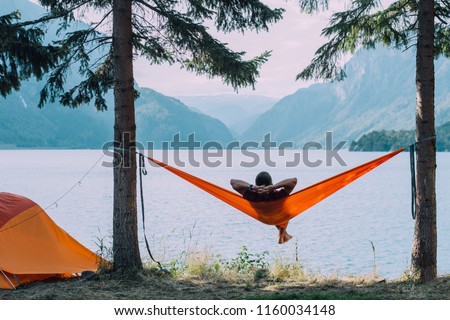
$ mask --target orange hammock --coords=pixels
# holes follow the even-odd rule
[[[276,225],[283,227],[287,226],[289,220],[293,218],[357,179],[388,160],[406,149],[402,148],[376,159],[344,172],[310,186],[294,193],[283,199],[267,202],[251,202],[244,199],[241,195],[216,185],[175,168],[152,158],[147,157],[148,159],[171,172],[214,196],[235,208],[265,224]]]

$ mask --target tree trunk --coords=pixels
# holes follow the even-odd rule
[[[416,219],[412,252],[412,271],[423,282],[429,282],[437,277],[437,246],[435,176],[436,170],[436,140],[431,138],[435,136],[434,93],[434,0],[420,0],[418,15],[418,34],[416,60],[416,92],[417,96],[416,115],[416,123],[417,149],[417,172]]]
[[[113,0],[113,44],[114,78],[114,103],[115,113],[114,136],[115,144],[125,151],[116,151],[114,157],[114,192],[113,243],[114,269],[128,272],[142,268],[138,243],[137,222],[136,183],[136,161],[135,148],[136,131],[134,107],[134,88],[133,69],[131,12],[132,0]]]

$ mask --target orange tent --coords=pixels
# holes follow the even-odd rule
[[[30,282],[52,278],[70,278],[83,271],[97,271],[99,258],[96,254],[87,249],[58,226],[52,220],[41,207],[29,199],[15,194],[0,192],[0,288],[11,289]]]

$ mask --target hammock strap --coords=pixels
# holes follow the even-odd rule
[[[409,148],[410,154],[410,161],[411,181],[411,208],[412,218],[415,219],[416,217],[416,209],[415,205],[416,197],[416,179],[415,175],[416,171],[415,166],[415,144],[411,144]]]
[[[415,159],[416,145],[419,143],[437,139],[436,138],[436,134],[419,140],[417,141],[413,144],[409,146],[410,156],[410,160],[411,182],[411,209],[412,217],[415,221],[416,217],[416,189],[417,191],[416,184],[416,168]]]
[[[145,159],[143,154],[139,153],[138,152],[139,158],[139,168],[140,188],[141,210],[142,214],[143,232],[147,251],[150,257],[158,266],[161,271],[168,271],[164,269],[159,261],[155,260],[151,252],[147,237],[146,238],[145,223],[145,210],[144,205],[143,186],[142,177],[143,175],[147,175],[147,171],[145,167]]]

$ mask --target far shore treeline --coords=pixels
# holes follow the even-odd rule
[[[367,134],[365,134],[359,139],[352,142],[349,148],[350,151],[391,151],[411,145],[415,140],[415,134],[414,130],[382,130],[380,131],[373,131]],[[450,122],[448,122],[436,128],[436,147],[438,152],[450,151]]]

